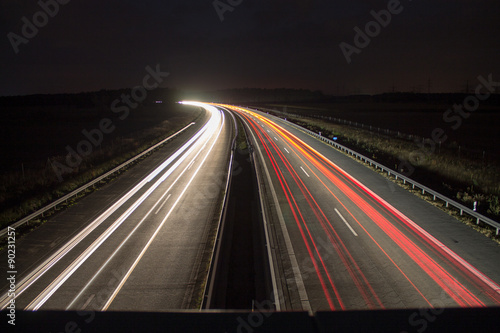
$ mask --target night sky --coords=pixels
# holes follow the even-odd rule
[[[303,88],[332,93],[378,93],[392,90],[403,91],[438,92],[464,91],[468,79],[471,87],[476,84],[478,75],[486,76],[491,73],[500,82],[500,0],[401,0],[397,14],[392,14],[390,23],[374,32],[368,45],[351,55],[351,64],[347,62],[339,45],[344,42],[354,46],[355,26],[364,31],[367,23],[375,20],[370,11],[387,10],[389,4],[395,5],[398,1],[321,0],[222,0],[218,3],[231,9],[218,14],[213,0],[134,0],[60,0],[58,12],[52,16],[41,13],[42,7],[36,1],[2,0],[0,6],[1,52],[0,95],[76,92],[133,87],[139,84],[147,73],[145,67],[159,65],[160,69],[171,74],[161,84],[165,87],[206,90],[249,87],[268,88]],[[26,21],[33,23],[34,15],[39,21],[38,34],[26,39],[22,31]],[[52,5],[57,0],[41,0]],[[12,40],[19,42],[14,48]]]

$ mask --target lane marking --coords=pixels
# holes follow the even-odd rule
[[[148,212],[128,235],[120,244],[113,253],[100,268],[97,272],[92,278],[78,294],[73,300],[66,308],[66,311],[70,310],[77,301],[84,293],[93,282],[107,266],[124,245],[132,236],[139,228],[149,215],[163,199],[168,192],[169,192],[171,188],[184,173],[183,171],[169,188]],[[85,306],[81,309],[81,310],[85,310]]]
[[[131,190],[124,195],[96,219],[64,245],[55,253],[32,271],[17,284],[15,299],[34,283],[62,258],[92,232],[136,193],[149,181],[145,178]],[[192,138],[176,151],[177,152],[167,160],[154,171],[155,172],[161,168],[162,171],[165,168],[179,155],[196,141],[196,138],[200,136],[205,130],[206,124],[202,129],[195,134]],[[3,309],[10,303],[11,297],[6,293],[0,300],[0,309]],[[190,124],[183,129],[168,138],[170,138],[185,130]]]
[[[463,267],[457,266],[457,268],[465,268],[486,284],[496,292],[500,294],[500,286],[454,252],[417,224],[387,202],[378,195],[333,162],[310,146],[309,146],[317,155],[322,157],[326,161],[327,161],[342,174],[352,181],[356,185],[363,190],[370,196],[377,201],[384,207],[392,212],[392,214],[415,229],[414,231],[421,234],[419,236],[433,246],[439,249],[439,248],[458,262]],[[305,132],[299,128],[291,127],[291,124],[282,123],[285,124],[295,130]],[[258,113],[266,116],[263,112]],[[292,134],[294,137],[303,142],[294,135]],[[272,117],[268,115],[268,119]],[[279,127],[284,128],[278,125],[276,125]]]
[[[306,172],[302,166],[299,168],[301,168],[304,173],[305,173],[307,177],[310,177],[308,173]]]
[[[203,165],[213,149],[218,140],[224,126],[224,117],[222,113],[222,117],[219,130],[207,153],[193,174],[175,202],[151,237],[123,278],[113,293],[104,306],[100,311],[107,311],[110,306],[129,278],[159,233],[163,226],[167,221],[174,210],[200,170]]]
[[[286,149],[288,148],[284,147],[285,151],[289,154],[290,152]]]
[[[88,299],[83,306],[82,310],[83,310],[88,306],[95,296],[95,294],[92,294]]]
[[[263,166],[267,180],[275,206],[276,211],[284,240],[285,240],[285,245],[290,261],[292,268],[292,273],[296,283],[302,307],[302,310],[312,312],[312,310],[308,296],[300,270],[300,267],[298,263],[288,231],[274,186],[265,160],[253,131],[250,131],[251,134],[261,161],[261,165]],[[274,301],[279,303],[281,299],[275,299]],[[284,295],[282,300],[285,300]]]
[[[48,286],[24,309],[35,311],[39,309],[72,275],[100,246],[135,210],[159,185],[173,173],[180,163],[189,157],[199,144],[194,142],[205,136],[210,136],[213,134],[207,130],[221,119],[212,117],[205,126],[194,136],[183,146],[183,150],[179,150],[152,173],[141,181],[135,188],[135,192],[130,191],[116,203],[112,207],[116,205],[121,201],[126,200],[141,188],[143,183],[149,182],[153,178],[160,172],[158,168],[165,168],[175,156],[184,153],[166,172],[130,207],[83,252]],[[44,271],[40,274],[36,273],[36,280],[31,277],[28,279],[29,284],[24,289],[28,288],[33,283],[44,273],[53,266],[54,262],[48,268],[45,263],[40,266]],[[49,259],[49,264],[54,260],[58,261],[62,256],[57,255],[55,259]],[[85,238],[87,235],[81,233],[74,238]],[[6,307],[9,301],[6,296],[7,300],[3,306]],[[190,146],[190,149],[184,148]],[[20,296],[19,292],[16,297]],[[106,211],[102,216],[109,211]]]
[[[276,141],[279,141],[275,136],[274,137]]]
[[[107,266],[115,256],[139,228],[148,217],[165,197],[170,191],[174,186],[181,178],[188,169],[184,169],[172,183],[171,183],[169,187],[146,214],[141,220],[115,250],[113,253],[100,268],[97,272],[67,307],[66,311],[70,310],[77,301],[84,293],[93,282]],[[202,152],[206,144],[204,144],[202,148],[198,150],[193,159],[196,159]],[[181,161],[177,161],[175,165],[179,166]]]
[[[168,200],[170,198],[171,194],[170,193],[160,206],[155,213],[155,215],[158,214],[158,213]]]
[[[355,236],[357,237],[358,235],[355,231],[342,215],[337,209],[336,207],[335,210],[336,212],[343,221],[348,227]]]

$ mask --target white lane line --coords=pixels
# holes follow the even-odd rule
[[[190,163],[187,169],[190,170],[192,166],[193,165],[195,160],[193,159]]]
[[[285,146],[284,150],[289,154],[290,153]]]
[[[158,214],[158,213],[168,200],[170,198],[171,194],[169,194],[165,200],[163,202],[155,213],[155,215]]]
[[[133,235],[139,228],[148,217],[155,209],[158,205],[164,199],[166,195],[171,196],[170,191],[174,186],[181,178],[188,169],[184,169],[178,176],[170,185],[169,187],[160,198],[146,214],[141,220],[115,250],[113,253],[100,268],[97,272],[68,306],[66,309],[66,311],[70,310],[77,301],[84,293],[93,282],[107,266],[124,245]],[[200,149],[193,158],[196,159],[198,155],[202,153],[203,149]],[[165,200],[163,204],[167,201]]]
[[[213,149],[214,146],[217,142],[221,132],[224,126],[224,118],[222,121],[219,130],[216,136],[207,153],[189,180],[169,211],[151,237],[123,278],[118,286],[113,293],[104,306],[101,311],[107,311],[109,307],[125,284],[128,279],[144,255],[147,251],[154,240],[176,207],[194,179],[197,175],[203,165]]]
[[[90,303],[94,298],[95,296],[95,294],[92,294],[88,299],[83,306],[82,310],[84,310]]]
[[[337,209],[336,207],[335,210],[336,212],[343,221],[348,227],[355,236],[359,236],[358,235],[348,222],[346,220]]]
[[[77,301],[85,292],[88,288],[93,282],[107,266],[124,245],[132,236],[139,228],[149,215],[163,199],[173,185],[162,195],[162,196],[148,212],[123,241],[120,244],[113,253],[100,268],[97,272],[92,278],[78,294],[68,306],[67,305],[66,311],[70,310]],[[185,173],[183,171],[173,183],[174,185],[180,177]],[[84,310],[86,306],[85,306],[80,310]]]
[[[277,141],[280,141],[275,137],[273,138]]]
[[[93,282],[97,277],[107,266],[115,256],[126,243],[139,228],[157,206],[170,191],[181,178],[188,169],[184,169],[178,176],[170,185],[161,197],[147,213],[129,234],[120,244],[113,253],[100,268],[98,271],[86,285],[68,306],[65,310],[70,310],[80,297],[87,289]],[[201,149],[197,152],[193,159],[195,159],[202,153],[203,149],[206,145],[206,142]],[[222,125],[224,122],[224,118],[222,113]]]
[[[306,172],[302,166],[299,168],[301,168],[304,173],[305,173],[307,177],[310,177],[308,173]]]
[[[123,204],[144,186],[149,180],[144,179],[130,191],[117,201],[96,219],[49,258],[46,260],[21,281],[17,285],[15,299],[19,296],[45,273],[49,269],[70,251],[94,230]],[[197,137],[206,130],[206,124],[195,136],[185,144],[173,155],[155,170],[155,171],[166,168],[174,159],[195,142]],[[11,297],[6,293],[0,300],[0,309],[3,309],[10,303]],[[175,134],[176,135],[185,129],[185,128]]]
[[[288,231],[278,199],[270,174],[265,162],[265,160],[253,131],[250,131],[258,153],[269,185],[280,225],[285,242],[285,246],[292,266],[292,274],[296,283],[302,307],[302,310],[312,312],[312,310],[308,296],[300,270],[300,267],[298,263]],[[276,297],[277,290],[275,290],[275,302],[279,303],[280,299]],[[283,295],[283,301],[286,299]]]
[[[170,169],[158,180],[129,208],[103,233],[76,259],[48,286],[24,309],[35,311],[39,309],[60,287],[100,246],[135,210],[162,182],[170,176],[174,171],[187,157],[191,155],[198,145],[198,143],[193,143],[190,147]],[[218,117],[212,117],[202,130],[204,132],[198,132],[189,142],[194,139],[202,142],[212,135],[208,130],[220,120],[220,113]],[[151,179],[152,173],[141,182],[147,182]],[[44,269],[45,273],[50,267]],[[178,153],[176,152],[169,160]],[[157,168],[153,173],[157,173]],[[165,161],[162,165],[166,163]],[[33,280],[30,284],[34,282]]]

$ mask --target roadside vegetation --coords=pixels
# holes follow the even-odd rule
[[[344,125],[321,119],[298,117],[287,114],[287,119],[301,126],[330,138],[336,137],[339,143],[350,148],[415,180],[427,186],[436,190],[468,207],[473,208],[476,201],[477,211],[497,221],[500,221],[500,164],[494,159],[476,159],[465,156],[457,156],[454,147],[440,147],[436,152],[417,155],[419,148],[415,142],[352,126]],[[460,216],[456,210],[446,208],[444,204],[422,195],[421,191],[415,190],[415,194],[427,199],[433,204],[447,211],[452,215],[491,238],[495,238],[495,230],[486,226],[477,226],[474,219],[464,216]],[[411,191],[411,186],[407,186],[396,180],[395,182]],[[406,162],[405,168],[401,169],[402,161]],[[280,113],[276,113],[277,116],[284,116]]]
[[[180,129],[199,118],[203,112],[199,109],[190,109],[184,107],[187,111],[183,114],[176,112],[162,112],[157,116],[152,117],[153,112],[158,114],[158,110],[142,110],[148,121],[130,117],[133,124],[123,124],[122,130],[105,137],[102,144],[95,148],[90,155],[86,156],[78,166],[73,168],[73,172],[63,175],[63,179],[58,178],[51,163],[58,162],[64,164],[66,158],[64,147],[71,142],[67,137],[62,137],[56,145],[63,154],[54,156],[48,155],[43,159],[39,158],[28,163],[29,167],[5,170],[0,175],[0,229],[30,214],[98,177],[171,135]],[[30,230],[46,221],[49,216],[66,207],[74,204],[77,200],[117,177],[126,170],[124,168],[83,193],[68,200],[45,214],[31,221],[24,229]],[[44,145],[44,138],[37,138],[31,137],[33,150],[43,150]],[[76,127],[86,128],[77,122],[82,116],[82,112],[72,115]],[[81,129],[73,134],[77,139],[81,141]],[[56,125],[52,128],[45,128],[47,132],[57,131]],[[130,166],[141,161],[135,161]],[[52,150],[46,149],[47,154]],[[100,115],[97,120],[104,116]]]

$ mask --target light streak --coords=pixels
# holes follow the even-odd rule
[[[243,108],[226,105],[224,106],[238,112],[247,119],[253,130],[257,133],[260,144],[264,147],[282,188],[312,262],[326,298],[332,309],[333,303],[322,277],[324,273],[336,296],[337,302],[342,302],[330,277],[308,227],[302,214],[282,171],[274,157],[277,155],[294,181],[316,218],[327,234],[338,254],[369,307],[372,297],[382,306],[366,278],[359,268],[333,227],[305,185],[296,174],[288,159],[283,155],[269,135],[269,128],[291,147],[296,155],[312,174],[347,212],[412,286],[428,305],[433,306],[406,273],[398,266],[381,245],[333,192],[330,187],[337,188],[386,235],[443,290],[459,305],[465,307],[473,306],[478,307],[486,305],[477,296],[447,270],[435,259],[418,245],[416,241],[428,246],[438,258],[446,258],[452,270],[465,274],[468,278],[467,282],[472,284],[497,304],[500,304],[499,286],[408,218],[325,157],[279,125],[256,113]],[[410,232],[415,241],[401,231],[398,225]],[[356,236],[354,231],[335,207],[335,209],[341,218]],[[325,272],[323,272],[315,258],[314,251]],[[331,185],[327,185],[321,178],[326,178]],[[265,124],[268,128],[264,128],[257,124]],[[285,147],[285,151],[289,154],[289,150]],[[301,165],[302,170],[307,173]]]
[[[57,252],[41,264],[19,283],[16,295],[17,298],[28,288],[42,276],[78,244],[119,208],[140,190],[144,186],[156,177],[168,167],[177,159],[175,163],[135,202],[102,234],[69,266],[27,306],[26,310],[38,310],[54,293],[97,249],[126,219],[169,175],[173,173],[180,164],[200,145],[212,135],[220,122],[220,113],[215,107],[207,106],[207,110],[211,112],[212,116],[208,122],[187,142],[181,147],[171,156],[138,184],[115,203],[77,235],[67,243]],[[9,300],[5,295],[0,304],[1,308],[5,308]]]

